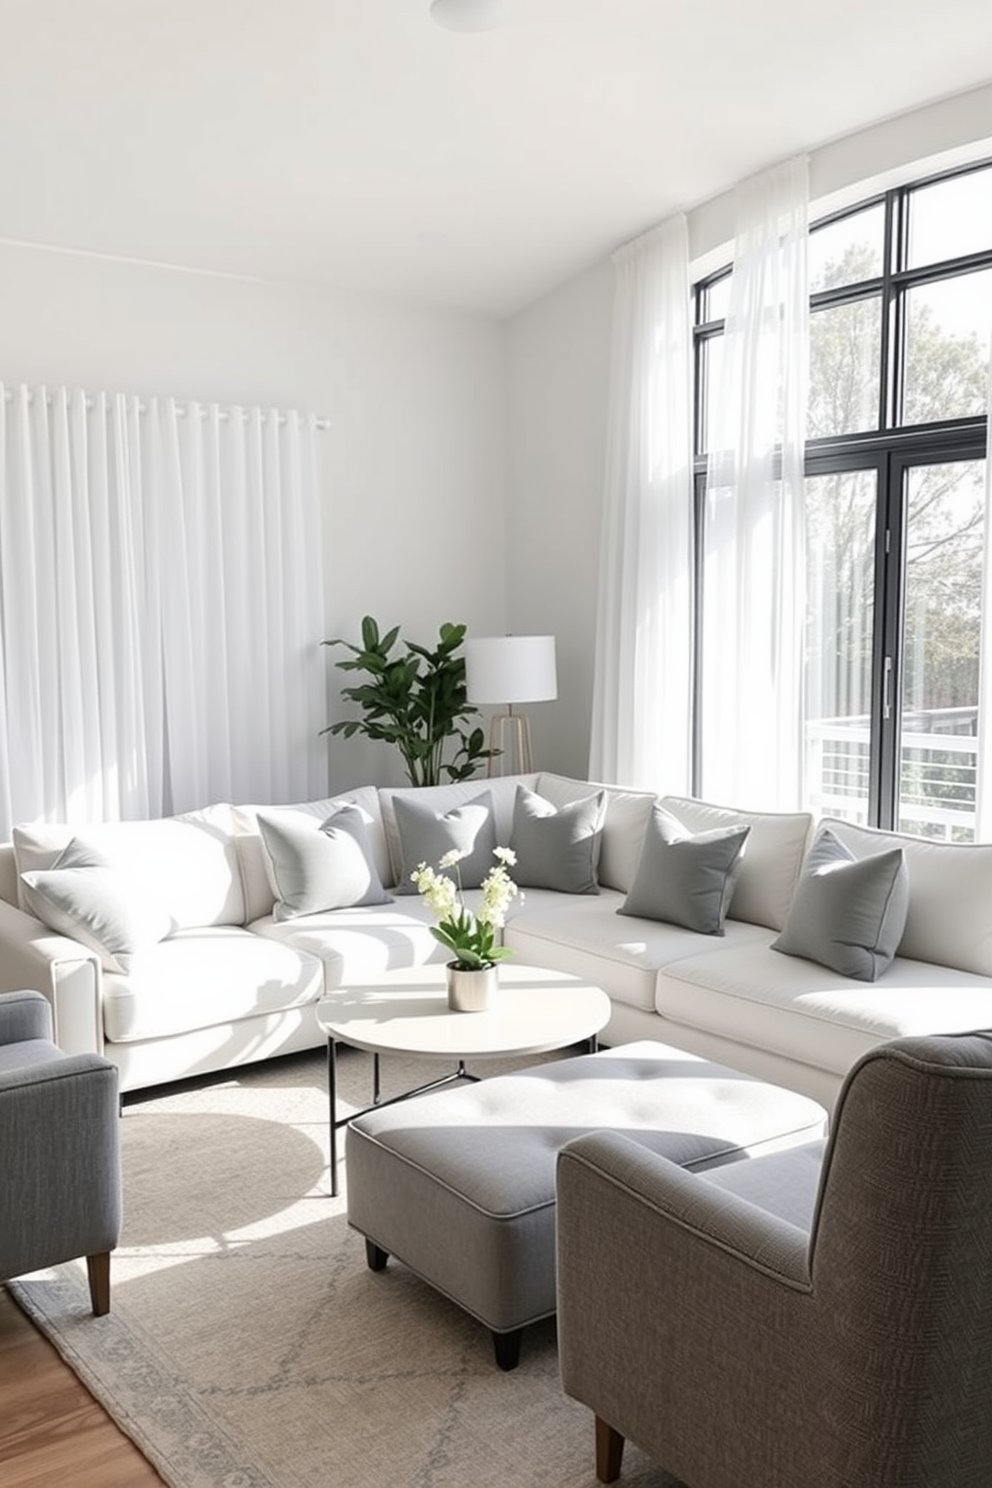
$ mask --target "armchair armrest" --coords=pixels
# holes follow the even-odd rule
[[[55,1042],[67,1053],[103,1052],[102,1020],[100,1013],[101,970],[97,956],[76,940],[52,932],[35,917],[0,899],[0,992],[33,989],[44,995],[52,1009]]]
[[[41,993],[31,990],[19,990],[0,994],[0,1046],[36,1040],[52,1040],[52,1017],[51,1006]]]
[[[654,1213],[657,1223],[675,1226],[789,1286],[808,1291],[811,1283],[808,1259],[809,1233],[733,1193],[725,1192],[697,1175],[618,1132],[600,1131],[573,1140],[559,1153],[558,1184],[575,1182],[569,1164],[581,1164],[592,1180],[616,1187]],[[600,1192],[597,1203],[609,1203],[610,1199]]]
[[[78,1256],[87,1256],[94,1310],[105,1311],[109,1305],[109,1252],[117,1245],[121,1219],[118,1074],[113,1063],[95,1054],[64,1056],[53,1045],[33,1046],[31,1057],[0,1072],[0,1278],[6,1279]]]

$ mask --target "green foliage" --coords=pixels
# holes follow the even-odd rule
[[[448,623],[440,625],[438,645],[432,650],[401,638],[398,626],[381,635],[377,622],[368,615],[363,620],[360,646],[342,639],[324,640],[324,646],[345,646],[352,655],[335,663],[341,670],[366,673],[370,680],[355,686],[342,688],[342,696],[359,705],[362,717],[338,722],[320,732],[350,738],[357,733],[393,744],[400,751],[410,783],[418,787],[471,778],[481,761],[490,757],[482,727],[463,726],[479,711],[467,702],[464,659],[459,653],[467,627]]]
[[[450,918],[430,927],[432,936],[454,954],[456,963],[461,969],[482,969],[514,954],[512,950],[497,944],[495,928],[491,925],[478,921],[475,916],[461,907]]]

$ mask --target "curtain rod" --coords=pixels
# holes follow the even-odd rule
[[[220,407],[219,415],[222,420],[230,419],[235,411],[234,407],[220,406],[213,403],[199,403],[201,417],[214,407]],[[190,404],[199,400],[175,400],[177,413],[181,418],[188,415]],[[316,417],[313,422],[317,431],[327,431],[331,426],[331,420],[326,417]],[[3,392],[5,402],[12,402],[16,392],[4,386]],[[84,394],[85,407],[90,410],[96,405],[92,395]],[[279,410],[269,410],[261,409],[262,412],[275,411],[279,423],[285,423],[287,414]],[[28,387],[28,402],[32,401],[41,390]],[[258,404],[238,410],[242,417],[247,417]],[[138,399],[139,412],[146,413],[148,406],[146,400]],[[51,405],[53,395],[51,391],[46,389],[44,393],[47,405]],[[107,394],[108,399],[118,395]]]

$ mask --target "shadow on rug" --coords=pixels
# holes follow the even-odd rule
[[[10,1285],[11,1292],[92,1392],[174,1488],[455,1488],[545,1484],[563,1488],[594,1488],[592,1417],[560,1390],[553,1320],[527,1330],[520,1367],[504,1374],[494,1366],[490,1333],[395,1262],[379,1274],[367,1270],[364,1241],[347,1226],[345,1195],[329,1198],[326,1082],[323,1056],[313,1052],[126,1100],[122,1124],[125,1214],[123,1240],[113,1260],[113,1311],[99,1320],[90,1314],[83,1263],[65,1265]],[[339,1059],[340,1094],[356,1108],[367,1101],[368,1056],[347,1049]],[[630,1444],[621,1479],[626,1488],[679,1488]],[[396,1090],[424,1077],[425,1061],[412,1070],[396,1059],[386,1071]]]

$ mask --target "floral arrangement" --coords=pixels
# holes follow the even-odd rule
[[[438,917],[438,924],[431,927],[431,935],[454,954],[454,965],[463,970],[475,970],[489,967],[513,954],[512,950],[496,944],[496,932],[504,926],[509,903],[519,890],[507,871],[517,860],[510,848],[496,847],[493,855],[499,860],[488,872],[481,885],[481,898],[475,913],[469,911],[465,903],[458,864],[467,853],[456,850],[448,851],[439,861],[440,870],[454,868],[457,882],[444,872],[438,873],[423,862],[410,875],[425,903]]]

